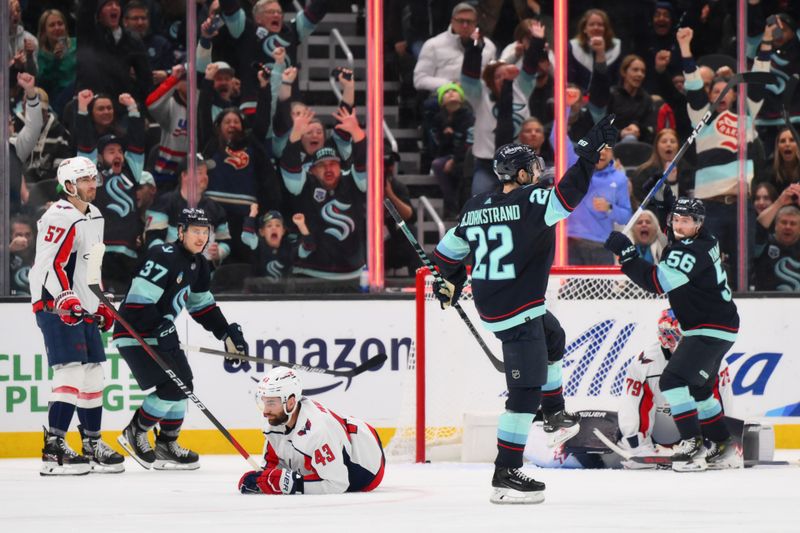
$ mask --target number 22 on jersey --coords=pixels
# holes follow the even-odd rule
[[[512,279],[516,278],[515,266],[511,264],[503,264],[503,259],[513,251],[514,247],[511,229],[505,225],[493,225],[488,227],[485,232],[481,226],[472,226],[466,230],[466,236],[469,241],[477,243],[475,251],[475,266],[472,272],[472,279],[495,281]]]

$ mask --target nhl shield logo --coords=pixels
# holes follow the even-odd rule
[[[768,248],[768,254],[769,258],[773,259],[777,259],[780,255],[780,249],[776,246],[771,244]]]
[[[512,374],[512,378],[516,380],[520,378],[520,371],[517,369],[512,369],[511,376]]]
[[[314,191],[313,196],[314,200],[321,203],[322,202],[326,199],[327,194],[325,189],[321,188],[315,188]]]

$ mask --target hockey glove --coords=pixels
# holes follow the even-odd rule
[[[604,248],[619,256],[621,265],[639,256],[639,254],[635,247],[628,237],[620,232],[612,231],[609,236],[604,245]]]
[[[457,302],[462,291],[463,286],[463,282],[454,284],[442,277],[443,283],[433,282],[433,292],[435,296],[439,301],[440,305],[443,310]]]
[[[589,161],[595,165],[600,159],[600,152],[607,146],[613,146],[618,136],[619,131],[613,124],[616,115],[612,114],[604,117],[592,127],[585,137],[579,140],[575,145],[575,151],[578,156]]]
[[[67,290],[60,293],[54,302],[54,307],[59,315],[62,322],[70,326],[78,325],[83,319],[84,311],[76,294],[71,290]]]
[[[251,471],[246,473],[240,478],[238,486],[242,494],[303,494],[304,482],[303,477],[299,474],[290,470],[275,468],[259,472],[255,471]]]
[[[113,326],[115,318],[113,314],[109,308],[102,303],[100,303],[97,310],[95,314],[95,320],[99,329],[103,331],[109,331]]]
[[[166,319],[160,323],[153,333],[158,343],[159,352],[171,352],[177,350],[179,347],[179,340],[175,326],[173,322],[167,319]]]

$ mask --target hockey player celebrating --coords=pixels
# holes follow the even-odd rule
[[[202,254],[209,240],[210,224],[203,209],[183,209],[178,225],[178,239],[175,243],[157,245],[150,248],[120,308],[120,314],[148,344],[154,345],[163,359],[188,389],[192,389],[192,372],[185,354],[180,348],[174,321],[184,306],[196,321],[223,342],[228,353],[247,353],[248,347],[239,324],[229,324],[209,291],[211,265]],[[148,395],[118,439],[127,452],[145,468],[190,470],[199,468],[198,454],[177,444],[177,440],[185,414],[187,401],[183,391],[144,350],[127,330],[118,323],[113,334],[116,344],[142,390],[156,388]],[[158,425],[155,450],[149,443],[148,432]]]
[[[542,399],[542,388],[548,381],[548,353],[542,316],[546,314],[544,296],[554,255],[555,224],[568,216],[585,195],[601,151],[616,140],[618,132],[613,125],[613,115],[600,120],[576,146],[578,160],[553,189],[535,186],[545,168],[542,158],[526,145],[510,144],[499,148],[495,154],[494,169],[503,185],[502,191],[479,194],[467,201],[459,218],[459,224],[447,233],[435,250],[434,259],[446,283],[433,288],[437,297],[445,306],[457,301],[466,278],[465,259],[471,252],[475,258],[472,273],[472,286],[475,303],[483,325],[502,341],[508,393],[505,412],[500,416],[497,441],[498,448],[490,500],[494,503],[538,503],[543,501],[545,485],[520,472],[528,431]]]
[[[675,471],[702,471],[715,462],[728,460],[735,452],[733,440],[724,422],[720,404],[712,392],[722,358],[735,341],[739,326],[739,317],[720,259],[720,252],[716,238],[703,227],[705,209],[701,200],[680,197],[673,208],[668,233],[670,243],[662,254],[662,261],[656,266],[640,258],[636,248],[626,236],[618,232],[612,232],[605,243],[606,248],[619,256],[622,271],[639,286],[651,292],[668,294],[671,306],[683,330],[683,340],[667,364],[659,381],[659,387],[671,407],[671,413],[682,439],[675,447],[672,464]],[[711,441],[710,449],[704,450],[703,435]]]
[[[264,470],[247,472],[239,479],[238,487],[242,494],[338,494],[348,492],[369,492],[380,484],[384,475],[385,459],[380,438],[371,426],[358,419],[341,417],[317,402],[303,397],[301,382],[295,371],[284,367],[274,367],[258,384],[255,394],[256,404],[266,420],[264,431],[266,438],[264,450]]]
[[[671,407],[659,387],[658,381],[682,339],[683,333],[672,309],[664,309],[658,321],[658,342],[653,343],[638,355],[628,367],[619,413],[619,426],[622,437],[619,444],[636,456],[673,455],[672,444],[680,440],[680,435],[670,415]],[[713,397],[722,399],[727,406],[732,398],[727,367],[718,371],[718,380],[712,379]],[[731,446],[730,452],[708,463],[708,469],[743,467],[742,455]],[[623,461],[622,466],[626,468],[652,468],[656,465]],[[720,411],[720,416],[724,417],[724,413]]]
[[[91,204],[97,192],[97,170],[93,162],[82,156],[62,160],[56,173],[62,198],[50,206],[38,222],[35,262],[30,272],[30,286],[36,322],[44,337],[48,363],[53,371],[52,395],[48,407],[49,429],[45,430],[41,475],[79,475],[94,472],[124,472],[124,458],[101,440],[100,435],[103,402],[104,374],[101,364],[106,358],[98,328],[109,330],[113,324],[113,316],[90,290],[86,279],[87,257],[91,246],[103,240],[104,220],[99,210]],[[80,423],[78,427],[82,437],[83,455],[78,455],[64,440],[76,408]]]

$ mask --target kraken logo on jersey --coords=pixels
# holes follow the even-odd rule
[[[266,264],[265,271],[266,269],[266,277],[273,281],[280,281],[281,277],[284,267],[283,263],[277,260],[272,260]]]
[[[116,175],[109,178],[105,185],[106,192],[113,201],[108,204],[107,208],[113,211],[123,218],[130,214],[134,208],[134,201],[125,191],[130,191],[133,187],[127,179],[119,175]]]
[[[21,268],[14,273],[14,279],[13,286],[18,290],[23,288],[27,290],[29,286],[29,273],[32,267],[26,266]]]
[[[273,58],[274,50],[280,47],[287,48],[291,43],[283,38],[278,34],[272,34],[265,37],[262,43],[262,49],[265,54],[271,58]],[[260,26],[257,31],[257,36],[262,37],[265,32],[268,33],[268,31],[262,31]],[[286,67],[292,66],[290,58],[286,55]]]
[[[170,319],[174,321],[177,316],[178,316],[185,306],[186,302],[188,298],[188,293],[190,289],[190,286],[186,286],[181,289],[177,292],[173,298],[172,303],[172,307],[174,311],[174,315]]]
[[[785,257],[776,262],[774,269],[775,274],[777,278],[785,283],[777,284],[776,289],[780,291],[790,291],[795,292],[800,291],[800,262],[789,257]]]
[[[321,213],[323,220],[332,226],[325,229],[324,232],[332,236],[338,240],[343,241],[348,238],[355,228],[355,221],[350,217],[342,212],[351,209],[351,204],[346,204],[338,200],[334,199],[323,206]]]
[[[234,150],[226,146],[225,151],[227,155],[223,161],[237,170],[241,170],[247,167],[250,162],[250,157],[246,150]]]

